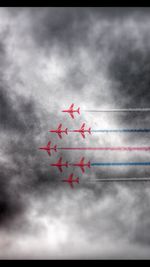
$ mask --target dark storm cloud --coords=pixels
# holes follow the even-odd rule
[[[134,40],[126,35],[124,38],[120,37],[120,40],[113,39],[113,27],[111,24],[99,34],[93,42],[89,44],[88,35],[92,33],[90,27],[94,19],[96,23],[103,20],[112,21],[120,20],[122,21],[127,18],[134,15],[141,18],[149,15],[150,9],[138,8],[54,8],[50,9],[44,8],[33,8],[25,11],[31,21],[32,38],[35,40],[36,45],[46,52],[54,46],[59,47],[59,49],[65,53],[73,52],[76,48],[83,47],[90,47],[90,53],[93,54],[93,58],[99,58],[99,51],[103,50],[107,47],[113,56],[110,66],[110,71],[112,79],[121,80],[121,84],[115,94],[115,89],[113,97],[117,99],[118,90],[121,95],[121,107],[126,106],[130,103],[126,102],[126,94],[130,95],[134,106],[135,96],[138,104],[142,106],[147,104],[144,100],[145,91],[147,96],[145,101],[149,102],[149,95],[147,87],[149,83],[149,51],[140,51],[135,49]],[[69,83],[73,90],[81,90],[88,80],[92,78],[93,72],[90,78],[82,70],[79,64],[72,66],[70,62],[70,70],[67,76],[66,85]],[[131,120],[131,114],[129,115],[125,115],[128,121]],[[101,66],[97,65],[97,72],[101,70]],[[99,97],[94,100],[97,104],[99,101]],[[132,115],[134,120],[136,118]]]
[[[4,164],[1,164],[0,181],[1,194],[0,195],[0,226],[7,226],[7,223],[13,224],[12,222],[14,217],[20,214],[24,210],[25,204],[22,200],[22,196],[21,195],[23,192],[19,190],[20,184],[20,179],[24,185],[24,183],[28,183],[26,179],[22,181],[22,168],[27,162],[31,164],[29,159],[31,152],[31,143],[32,145],[32,151],[34,146],[33,126],[35,126],[36,117],[31,108],[31,103],[25,104],[22,105],[22,109],[16,110],[14,109],[12,104],[7,96],[7,93],[1,90],[0,92],[1,96],[0,100],[1,104],[0,114],[1,118],[1,134],[3,130],[7,134],[11,136],[7,144],[7,155],[12,158],[13,163],[8,161]],[[16,181],[16,184],[12,185],[12,181]],[[16,178],[17,175],[19,177],[17,182]],[[17,134],[18,142],[16,139],[16,132]],[[34,116],[34,124],[32,120]],[[15,168],[13,166],[15,162]],[[28,165],[25,166],[28,168]]]
[[[23,199],[26,193],[30,199],[32,199],[32,195],[36,194],[39,198],[44,199],[46,195],[50,193],[50,189],[60,187],[58,182],[60,179],[59,175],[55,169],[50,172],[48,165],[48,155],[46,159],[44,153],[37,153],[38,148],[39,144],[34,137],[39,134],[36,127],[35,128],[27,129],[23,131],[18,129],[17,138],[18,139],[14,138],[17,136],[12,134],[13,129],[9,129],[9,134],[11,134],[11,137],[7,145],[7,155],[11,158],[12,162],[3,164],[1,164],[0,183],[1,192],[0,203],[0,227],[10,227],[13,229],[15,225],[13,219],[17,219],[24,214],[26,217],[26,212],[28,209],[28,201]],[[28,124],[32,123],[32,118],[37,119],[30,111],[30,118],[28,118]],[[26,116],[23,110],[19,110],[19,116]],[[39,127],[40,121],[39,119],[36,126]]]
[[[37,124],[36,117],[32,114],[34,114],[33,110],[33,106],[31,102],[26,103],[25,104],[24,99],[19,98],[19,102],[17,98],[16,103],[12,102],[9,96],[11,88],[9,91],[7,87],[3,88],[1,84],[0,93],[0,113],[1,129],[9,131],[17,131],[21,133],[25,132],[26,131],[32,131],[35,126],[36,122]]]
[[[25,122],[26,120],[24,121],[25,118],[21,118],[21,113],[19,117],[19,108],[18,104],[21,105],[22,110],[26,111],[25,112],[24,114],[29,111],[30,113],[31,106],[24,104],[24,103],[23,99],[21,104],[18,100],[14,104],[11,99],[11,89],[5,81],[5,76],[7,72],[7,69],[10,63],[7,54],[5,47],[5,43],[9,32],[7,31],[6,30],[5,34],[0,34],[1,39],[0,44],[0,76],[1,74],[0,83],[0,129],[3,130],[8,130],[12,131],[13,130],[18,131],[22,131],[26,130],[26,127]],[[18,105],[18,109],[17,111],[17,107]]]
[[[18,186],[12,186],[10,179],[14,179],[14,171],[8,166],[7,170],[5,167],[1,166],[0,177],[0,229],[9,229],[14,227],[16,219],[20,218],[24,213],[26,209],[26,206],[24,202],[20,191]]]
[[[37,45],[43,49],[50,50],[54,46],[60,46],[64,53],[71,52],[76,48],[81,46],[85,47],[89,46],[88,37],[90,33],[90,28],[93,21],[97,22],[105,20],[109,22],[113,22],[117,20],[122,20],[135,15],[142,18],[142,16],[148,16],[150,12],[150,8],[86,8],[79,8],[75,7],[73,8],[69,7],[67,8],[50,8],[52,9],[44,8],[32,8],[24,10],[23,9],[19,10],[14,10],[15,14],[19,14],[20,11],[27,15],[31,22],[32,37],[34,38]],[[9,9],[11,15],[13,14],[12,9]],[[106,31],[106,35],[108,35],[110,31]],[[103,35],[100,35],[99,37],[102,39]],[[97,44],[93,43],[93,48]],[[105,31],[103,33],[105,36]],[[107,46],[109,45],[107,42]]]
[[[149,204],[150,206],[150,201],[148,200],[144,200],[145,204],[142,211],[142,208],[139,217],[139,221],[135,226],[134,236],[132,237],[133,241],[141,244],[150,246],[150,233],[149,235],[150,220],[149,215],[150,211]],[[143,204],[143,199],[142,202]]]
[[[43,8],[39,9],[33,9],[29,10],[30,18],[32,22],[31,26],[32,32],[36,42],[40,47],[48,49],[54,45],[61,45],[62,49],[66,49],[70,51],[75,45],[86,44],[87,32],[89,24],[88,19],[87,21],[86,16],[90,14],[89,9],[67,8],[50,8],[52,9]],[[32,20],[32,15],[34,15],[34,20]]]
[[[0,227],[9,227],[13,228],[14,226],[15,219],[19,218],[26,211],[27,203],[23,200],[25,192],[31,196],[36,191],[41,195],[41,187],[46,189],[47,185],[53,186],[50,178],[53,177],[52,180],[58,179],[58,174],[54,171],[50,174],[48,170],[47,163],[44,166],[44,158],[42,153],[38,153],[37,157],[37,151],[39,144],[36,137],[39,136],[42,130],[42,121],[38,114],[39,114],[34,104],[33,100],[27,100],[23,97],[17,95],[11,100],[11,90],[4,81],[1,81],[0,94],[0,123],[1,135],[3,132],[5,136],[10,137],[3,141],[2,147],[6,147],[6,151],[4,152],[4,159],[6,155],[12,160],[4,163],[0,163],[1,168],[0,173]],[[45,135],[45,140],[47,139]]]
[[[109,74],[111,80],[115,82],[115,85],[113,91],[113,95],[114,99],[118,99],[116,103],[119,108],[133,108],[138,107],[145,108],[150,106],[150,92],[149,88],[150,82],[150,52],[149,45],[148,32],[146,31],[141,33],[140,37],[144,42],[145,47],[141,47],[137,48],[136,43],[137,39],[133,41],[131,34],[120,38],[116,44],[116,49],[113,50],[114,53],[110,62],[108,69]],[[148,233],[148,228],[150,223],[149,210],[149,206],[150,202],[149,197],[145,192],[145,189],[140,185],[139,192],[137,189],[136,196],[136,200],[139,200],[137,204],[138,208],[138,221],[135,222],[135,226],[134,231],[131,236],[131,240],[140,244],[149,245],[150,243],[150,237]],[[118,120],[123,127],[130,128],[150,128],[149,119],[150,113],[126,113],[124,114],[116,114]],[[133,140],[133,144],[139,144],[139,145],[144,143],[149,145],[149,135],[139,135],[135,134],[133,139],[132,135],[126,136],[126,142]],[[149,170],[145,171],[143,170],[145,176],[150,176]],[[133,177],[138,170],[131,170],[131,174]],[[144,161],[144,156],[139,154],[139,160]],[[127,170],[127,171],[129,175],[129,170]],[[139,173],[140,175],[141,169]]]
[[[145,108],[150,106],[150,93],[149,89],[150,79],[149,75],[150,69],[150,55],[149,40],[149,36],[148,32],[143,30],[143,32],[139,30],[140,34],[140,40],[143,40],[144,46],[137,47],[136,43],[138,42],[138,39],[132,37],[131,33],[127,34],[126,36],[120,35],[120,38],[118,38],[116,44],[112,46],[112,57],[108,66],[108,71],[110,79],[115,82],[113,89],[113,97],[116,103],[117,107],[122,108],[135,108],[133,107]],[[149,113],[144,113],[124,113],[116,114],[118,121],[123,128],[149,128]],[[140,135],[141,142],[147,139],[148,142],[148,135]],[[139,135],[135,134],[134,139],[135,141],[139,140]],[[129,138],[127,135],[127,139],[132,137],[129,134]]]
[[[1,38],[0,47],[0,72],[1,76],[0,83],[0,128],[1,134],[4,130],[6,135],[7,134],[13,135],[13,130],[17,131],[22,132],[25,128],[17,110],[12,104],[9,96],[10,92],[8,92],[8,87],[4,80],[5,72],[8,66],[8,60],[5,49],[5,43],[7,35],[1,33]],[[15,172],[12,167],[8,164],[4,165],[5,164],[0,163],[0,227],[8,226],[15,217],[23,211],[23,204],[18,192],[15,189],[11,190],[11,180]],[[4,144],[1,139],[1,148]]]
[[[1,75],[0,88],[0,126],[1,134],[5,134],[6,140],[3,141],[1,136],[2,149],[6,147],[6,152],[2,151],[4,154],[4,159],[7,155],[11,159],[4,163],[0,161],[0,227],[4,228],[9,227],[13,228],[15,225],[15,220],[21,217],[27,209],[27,204],[24,199],[25,192],[31,196],[36,191],[40,191],[41,186],[46,188],[50,181],[50,177],[46,163],[44,167],[44,159],[40,153],[38,158],[37,155],[37,151],[39,144],[36,137],[40,135],[43,126],[41,116],[43,116],[42,110],[39,114],[33,99],[28,100],[24,97],[16,94],[12,92],[11,84],[6,81],[5,76],[10,62],[5,47],[5,43],[7,38],[7,34],[3,35],[3,42],[0,42],[0,71]],[[56,176],[55,171],[50,175]]]
[[[110,74],[113,79],[118,82],[117,93],[122,96],[122,100],[123,107],[127,107],[131,106],[133,107],[138,105],[138,107],[148,107],[150,102],[150,92],[149,90],[150,78],[149,74],[150,70],[150,50],[144,50],[136,49],[128,44],[128,46],[125,46],[123,40],[122,40],[121,44],[117,45],[117,48],[109,67]]]

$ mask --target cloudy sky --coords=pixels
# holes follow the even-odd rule
[[[70,129],[79,128],[84,121],[91,129],[110,128],[150,128],[149,119],[149,113],[85,113],[83,109],[118,108],[146,108],[150,106],[150,9],[122,8],[0,8],[0,160],[0,258],[12,258],[65,259],[138,258],[150,258],[150,183],[138,182],[115,182],[111,183],[91,182],[96,178],[150,177],[150,167],[93,167],[83,175],[79,169],[70,168],[61,175],[57,169],[48,166],[60,157],[70,162],[76,162],[83,156],[92,162],[107,161],[149,161],[149,152],[125,152],[63,151],[55,153],[50,158],[45,152],[37,150],[39,146],[46,145],[49,140],[59,146],[110,146],[149,145],[149,133],[137,133],[97,133],[87,136],[85,141],[77,134],[64,135],[63,141],[47,131],[56,127],[61,123]],[[72,103],[81,108],[81,115],[72,120],[60,111]],[[74,175],[80,177],[80,184],[75,186],[74,190],[60,180],[68,175],[73,171]]]

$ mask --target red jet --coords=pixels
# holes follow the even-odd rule
[[[90,128],[86,130],[83,128],[85,128],[85,124],[84,122],[79,130],[74,130],[69,132],[77,132],[81,133],[82,137],[85,138],[85,134],[83,133],[88,132],[90,135],[91,133],[91,128]]]
[[[58,129],[54,130],[50,130],[49,132],[53,133],[57,133],[60,139],[62,139],[62,135],[60,134],[64,133],[68,134],[68,129],[67,128],[64,130],[62,130],[62,125],[61,123],[58,127]]]
[[[57,163],[51,164],[50,165],[50,166],[54,166],[58,168],[60,171],[60,172],[64,171],[62,169],[63,166],[68,167],[68,162],[64,163],[62,163],[62,157],[60,157]]]
[[[74,105],[75,104],[72,104],[69,109],[66,110],[62,110],[62,112],[66,112],[70,114],[71,118],[74,119],[74,114],[72,113],[78,112],[76,113],[80,114],[80,108],[79,108],[75,110],[73,109]]]
[[[72,189],[74,188],[73,183],[78,183],[79,185],[79,178],[78,177],[74,179],[73,178],[73,173],[69,175],[71,176],[68,177],[68,179],[64,179],[61,181],[69,183]]]
[[[56,153],[57,149],[57,148],[56,144],[54,147],[51,147],[51,142],[49,141],[47,145],[48,146],[40,147],[39,148],[39,149],[47,151],[47,152],[50,157],[51,153],[51,150],[54,150]]]
[[[77,166],[77,167],[81,168],[82,172],[84,173],[85,172],[84,167],[86,167],[90,168],[90,166],[91,168],[90,161],[86,163],[84,163],[84,157],[82,157],[81,161],[79,163],[71,164],[69,165],[73,166]]]

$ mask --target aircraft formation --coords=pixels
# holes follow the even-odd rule
[[[63,161],[62,157],[58,157],[60,158],[56,162],[49,164],[49,166],[57,168],[61,173],[63,172],[64,168],[73,167],[79,168],[82,172],[83,173],[85,173],[85,168],[90,168],[94,166],[138,166],[136,165],[143,166],[150,166],[150,162],[101,162],[95,163],[88,161],[86,162],[84,157],[81,158],[78,162],[70,163],[68,161],[64,162]],[[91,135],[91,132],[131,132],[150,132],[150,129],[140,129],[142,128],[136,129],[109,129],[91,130],[91,127],[87,128],[85,128],[85,123],[82,123],[81,127],[78,129],[70,130],[67,128],[63,128],[62,124],[60,123],[56,129],[49,130],[50,133],[55,134],[61,139],[62,139],[63,134],[68,135],[68,133],[76,133],[80,134],[83,139],[85,139],[87,133]],[[71,147],[67,148],[57,147],[57,145],[52,146],[51,141],[49,141],[46,146],[39,147],[40,150],[42,150],[46,151],[49,156],[51,156],[52,152],[56,152],[59,150],[108,150],[115,151],[113,150],[126,151],[135,151],[133,150],[142,151],[150,151],[150,146],[140,147]],[[79,184],[79,177],[74,177],[74,173],[72,173],[66,178],[62,179],[62,182],[68,183],[72,189],[74,188],[74,184]],[[74,104],[70,104],[72,105],[67,109],[61,111],[64,113],[68,113],[71,118],[71,119],[75,119],[75,113],[80,114],[80,106],[76,109],[74,109]],[[124,109],[117,109],[119,110],[115,110],[115,112],[121,112],[119,111],[125,112],[129,111],[130,112],[132,111],[137,112],[150,111],[150,109]],[[114,112],[114,110],[109,109],[111,110],[87,110],[87,112]]]
[[[83,174],[85,171],[85,167],[91,168],[90,167],[90,161],[86,163],[84,157],[82,157],[80,161],[75,163],[63,162],[63,161],[62,157],[59,157],[58,161],[54,163],[49,164],[49,166],[57,168],[61,173],[63,172],[63,168],[66,168],[74,166],[80,168]],[[87,133],[91,134],[91,128],[85,129],[85,123],[83,123],[79,129],[72,130],[68,130],[68,128],[63,128],[62,124],[60,123],[57,128],[58,129],[53,129],[49,130],[50,133],[57,134],[57,135],[61,140],[63,135],[64,134],[68,135],[69,132],[72,132],[81,134],[82,138],[85,138],[85,133]],[[74,183],[79,184],[79,177],[74,177],[74,174],[72,173],[69,175],[70,176],[63,179],[62,178],[62,182],[68,183],[73,190],[74,187]],[[57,147],[56,145],[52,146],[51,141],[49,141],[46,146],[39,147],[40,150],[43,150],[47,152],[50,157],[52,153],[52,151],[57,153]],[[61,111],[64,113],[68,113],[72,119],[75,119],[75,113],[80,114],[80,107],[79,107],[76,109],[74,109],[74,104],[70,104],[72,105],[67,109]]]

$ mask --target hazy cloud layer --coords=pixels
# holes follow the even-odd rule
[[[107,183],[91,182],[94,178],[113,177],[149,177],[149,167],[109,168],[93,167],[82,175],[80,170],[74,168],[65,170],[62,175],[55,168],[51,168],[49,164],[56,161],[61,154],[66,161],[75,162],[83,156],[92,162],[107,161],[150,161],[148,152],[80,152],[63,151],[55,153],[49,158],[47,154],[38,150],[39,146],[45,145],[49,140],[61,147],[72,146],[90,146],[149,145],[149,134],[132,133],[128,134],[103,134],[93,133],[84,140],[77,134],[70,134],[61,140],[57,136],[50,134],[48,130],[56,127],[60,123],[70,129],[79,128],[84,121],[91,129],[108,128],[149,128],[149,113],[139,114],[114,114],[86,113],[82,110],[93,108],[149,107],[150,98],[149,87],[150,56],[149,9],[113,8],[0,8],[0,142],[1,146],[0,155],[0,258],[132,258],[149,258],[150,237],[149,233],[150,217],[150,202],[149,183],[140,182]],[[73,122],[67,115],[60,113],[62,109],[68,107],[72,102],[81,107],[81,116],[77,116]],[[80,184],[73,190],[61,182],[62,178],[73,172],[80,177]]]

